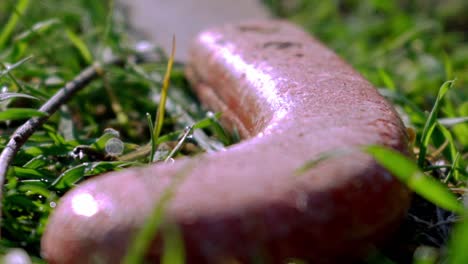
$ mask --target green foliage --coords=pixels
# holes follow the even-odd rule
[[[368,146],[364,150],[373,156],[377,161],[380,164],[384,167],[400,180],[403,182],[415,192],[426,199],[443,208],[449,210],[459,213],[463,213],[463,207],[457,200],[454,194],[448,190],[446,186],[432,177],[428,176],[421,172],[415,162],[409,159],[400,153],[380,146]]]
[[[0,34],[0,50],[4,48],[5,45],[15,28],[20,18],[28,7],[30,2],[29,0],[19,0],[14,8],[14,9],[8,21],[1,31]]]
[[[96,60],[106,60],[112,57],[130,58],[125,65],[111,65],[104,68],[100,79],[92,83],[58,111],[49,121],[30,138],[16,156],[6,178],[4,189],[0,253],[6,252],[8,248],[20,247],[27,250],[34,262],[39,262],[40,239],[46,225],[48,217],[62,195],[81,181],[102,173],[145,164],[151,160],[148,152],[125,159],[122,158],[144,148],[153,135],[154,129],[149,130],[145,113],[155,112],[157,108],[165,108],[165,117],[158,120],[159,135],[154,141],[156,145],[177,143],[185,131],[185,126],[194,126],[193,150],[177,151],[177,155],[189,155],[220,143],[213,137],[207,137],[211,132],[207,128],[216,125],[214,121],[206,117],[206,113],[188,91],[181,64],[174,64],[172,72],[168,71],[163,85],[162,77],[168,62],[157,48],[146,50],[144,63],[139,62],[141,55],[135,48],[137,43],[128,33],[126,25],[111,1],[72,0],[68,1],[43,0],[37,1],[0,1],[0,24],[8,26],[0,28],[0,108],[0,139],[0,149],[4,148],[11,134],[23,121],[17,120],[46,115],[37,109],[68,81],[72,79]],[[172,239],[165,257],[168,261],[180,258],[180,243]],[[165,95],[166,105],[154,99],[161,92],[162,88],[170,91]],[[170,82],[175,84],[168,90]]]
[[[163,238],[165,242],[163,254],[161,262],[163,264],[181,264],[185,263],[185,252],[182,235],[179,229],[176,225],[172,224],[167,224],[162,233]]]
[[[14,120],[27,119],[33,117],[39,117],[46,116],[47,114],[43,112],[34,109],[16,108],[10,108],[1,112],[0,113],[0,121],[9,121]]]
[[[452,264],[467,263],[468,261],[468,251],[466,250],[468,247],[468,220],[467,218],[468,214],[467,210],[463,215],[463,221],[460,222],[453,231],[449,246],[450,251],[448,253],[448,263]]]
[[[93,61],[93,59],[91,53],[87,47],[84,41],[77,35],[76,34],[69,30],[67,30],[66,33],[69,39],[75,47],[79,52],[81,56],[87,64],[91,64]]]

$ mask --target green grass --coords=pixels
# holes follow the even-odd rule
[[[136,41],[128,34],[126,26],[118,17],[122,15],[116,11],[115,17],[106,12],[112,3],[105,1],[70,0],[65,3],[52,0],[42,0],[29,3],[27,7],[20,1],[1,1],[0,6],[0,24],[12,25],[0,28],[0,35],[5,37],[4,48],[0,50],[0,62],[6,66],[0,69],[0,87],[6,91],[0,95],[1,110],[0,115],[0,145],[2,149],[15,129],[24,119],[43,114],[36,110],[61,87],[94,61],[105,61],[110,55],[130,59],[125,65],[109,65],[104,68],[101,78],[93,82],[56,113],[47,124],[33,135],[17,155],[8,173],[4,191],[3,202],[1,252],[5,252],[8,248],[22,247],[39,262],[40,239],[49,215],[61,195],[81,181],[94,175],[131,166],[146,164],[150,159],[149,155],[139,155],[139,147],[148,145],[154,132],[148,129],[147,113],[155,113],[159,103],[151,98],[160,93],[163,83],[160,78],[166,73],[167,58],[156,48],[148,51],[147,58],[153,58],[142,63],[131,58],[139,55],[135,48]],[[172,70],[171,78],[172,86],[167,95],[166,117],[157,121],[160,136],[154,139],[157,145],[174,144],[185,132],[185,127],[192,126],[198,130],[218,125],[216,121],[206,115],[189,91],[182,72],[184,66],[176,63]],[[212,149],[218,148],[220,143],[207,137],[193,136],[191,149],[184,149],[171,155],[185,155],[196,152],[201,152],[208,147]],[[110,138],[122,143],[125,160],[105,151]],[[161,160],[169,154],[159,149],[156,154]],[[122,113],[128,116],[122,119]],[[164,83],[169,84],[169,78]]]
[[[162,148],[156,149],[153,158],[151,149],[163,145],[175,146],[180,141],[186,140],[187,126],[203,130],[209,137],[193,133],[193,147],[174,152],[176,156],[218,149],[237,140],[226,133],[218,123],[219,114],[208,114],[202,110],[190,91],[183,74],[183,65],[175,63],[170,74],[171,85],[167,92],[166,115],[154,122],[148,113],[162,113],[157,97],[161,93],[167,70],[168,58],[155,47],[145,57],[156,58],[141,62],[133,58],[140,55],[135,46],[135,37],[130,35],[121,10],[113,8],[113,1],[72,0],[66,1],[45,0],[33,1],[0,0],[0,41],[0,144],[2,150],[15,128],[27,118],[42,114],[36,110],[61,87],[94,61],[105,61],[111,56],[130,58],[124,65],[106,65],[99,79],[93,82],[56,113],[46,124],[30,138],[14,159],[4,189],[0,254],[17,247],[24,249],[39,264],[40,239],[50,213],[62,195],[76,184],[96,174],[147,163],[154,159],[163,160],[172,154]],[[468,221],[464,221],[468,212],[462,212],[460,199],[466,188],[468,157],[468,37],[463,31],[467,26],[468,3],[462,0],[436,1],[298,1],[297,6],[287,7],[280,0],[263,0],[277,15],[298,23],[335,50],[378,88],[381,93],[394,103],[407,125],[414,131],[413,149],[416,160],[410,160],[388,150],[374,146],[366,149],[382,165],[391,171],[418,194],[396,241],[368,259],[369,263],[467,263]],[[160,231],[170,240],[163,262],[168,263],[183,261],[183,248],[177,238],[179,230],[175,227]],[[105,151],[110,139],[123,145],[123,156]],[[161,221],[163,202],[154,212],[155,224]],[[135,244],[134,258],[146,243],[144,237]],[[335,154],[331,153],[305,166],[311,166]],[[157,226],[147,226],[148,234],[158,230]],[[452,212],[458,212],[462,219]]]

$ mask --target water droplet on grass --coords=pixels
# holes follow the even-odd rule
[[[116,138],[112,138],[107,141],[105,146],[105,150],[107,154],[113,156],[117,156],[123,153],[124,148],[124,144],[120,139]]]

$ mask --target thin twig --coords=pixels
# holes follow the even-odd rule
[[[0,155],[0,187],[0,199],[2,199],[3,186],[9,166],[16,154],[32,134],[43,124],[47,121],[52,114],[53,114],[76,93],[85,87],[102,73],[102,66],[100,63],[96,63],[84,69],[78,76],[76,76],[73,80],[69,82],[45,103],[39,110],[47,114],[47,116],[31,118],[14,132],[6,146]],[[121,60],[114,60],[106,64],[118,64],[122,62]],[[0,201],[0,218],[1,216],[2,203]]]

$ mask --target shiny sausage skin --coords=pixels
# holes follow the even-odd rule
[[[219,263],[236,260],[246,264],[260,258],[267,263],[278,263],[290,257],[302,258],[316,263],[346,261],[362,256],[370,248],[393,232],[409,206],[410,195],[408,190],[368,156],[360,152],[326,160],[301,175],[296,175],[296,170],[310,160],[327,151],[371,144],[381,144],[407,153],[407,141],[405,129],[395,111],[366,80],[336,55],[296,26],[284,21],[266,20],[227,25],[201,33],[194,42],[187,67],[187,75],[203,104],[215,111],[223,112],[223,120],[230,129],[238,129],[244,140],[222,152],[205,154],[198,158],[183,158],[172,164],[158,164],[111,173],[87,181],[63,197],[51,218],[42,241],[43,256],[52,263],[85,263],[98,259],[108,263],[116,263],[125,254],[125,250],[134,233],[143,223],[177,172],[194,163],[170,201],[165,214],[166,222],[177,223],[183,235],[188,263]],[[148,255],[149,260],[156,262],[162,249],[162,240],[157,236]]]

